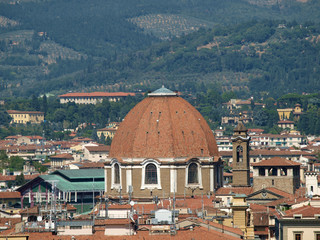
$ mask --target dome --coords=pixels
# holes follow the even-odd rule
[[[119,127],[113,139],[109,154],[109,158],[180,158],[207,157],[218,156],[218,150],[214,136],[206,121],[198,111],[193,106],[173,92],[163,87],[149,94],[149,96],[136,105],[127,115]]]

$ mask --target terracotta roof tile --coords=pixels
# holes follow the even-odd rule
[[[10,199],[19,198],[19,200],[21,196],[20,192],[0,192],[0,199]]]
[[[270,191],[286,198],[289,198],[294,196],[294,195],[281,190],[273,187],[267,187],[269,188],[265,188]]]
[[[167,158],[178,157],[191,157],[204,156],[206,157],[219,156],[217,145],[212,132],[206,121],[198,111],[184,99],[176,96],[165,96],[161,97],[147,97],[135,106],[127,115],[119,127],[112,142],[110,152],[110,157],[148,158],[169,157]]]
[[[221,229],[221,230],[223,229],[227,231],[229,231],[235,233],[239,235],[243,235],[243,233],[239,228],[235,228],[224,225],[209,221],[203,220],[199,218],[194,222],[202,222],[210,225]]]
[[[193,231],[187,230],[182,230],[178,231],[174,237],[169,234],[167,235],[150,235],[148,231],[137,231],[137,235],[125,236],[107,236],[108,240],[123,240],[124,238],[128,240],[170,240],[174,238],[176,240],[184,240],[188,239],[205,240],[211,239],[218,240],[235,240],[240,239],[229,235],[228,234],[213,230],[209,230],[204,227],[194,227]],[[29,232],[28,234],[29,240],[47,239],[58,240],[70,240],[70,236],[56,235],[50,233],[44,232],[46,233]],[[103,240],[107,237],[104,235],[104,231],[97,231],[91,235],[81,236],[76,236],[76,240]]]
[[[255,166],[288,166],[298,166],[302,165],[300,163],[285,159],[286,158],[274,157],[273,158],[261,161],[262,162],[257,163],[253,163],[250,165]]]
[[[284,216],[282,217],[284,218],[288,217],[292,217],[296,214],[301,214],[303,218],[304,217],[314,217],[315,214],[320,214],[320,208],[307,205],[299,208],[291,209],[286,211]]]
[[[278,121],[278,124],[294,124],[294,121],[284,120],[280,121]]]
[[[95,220],[95,225],[126,225],[131,223],[133,222],[129,219],[104,219],[102,220]]]
[[[65,154],[62,154],[50,156],[51,159],[68,159],[73,160],[74,159],[72,155],[68,153],[63,153]]]
[[[220,188],[216,191],[216,195],[222,195],[239,194],[243,194],[248,195],[254,192],[252,187],[223,187],[225,188]]]
[[[38,206],[34,206],[34,207],[24,209],[20,211],[20,214],[39,214],[39,211]]]
[[[61,98],[78,97],[122,97],[131,96],[135,96],[135,93],[116,92],[115,92],[93,92],[89,93],[69,93],[58,96]]]
[[[109,152],[110,150],[110,146],[102,145],[104,146],[85,146],[86,149],[88,149],[88,151],[93,152]]]
[[[44,112],[34,111],[24,111],[12,110],[8,110],[6,111],[10,114],[42,114],[43,116]]]
[[[110,205],[109,204],[108,209],[131,209],[131,205],[127,204],[122,205],[116,204],[114,205]]]
[[[80,162],[75,163],[78,164],[79,168],[82,169],[97,168],[104,168],[104,163],[102,162]]]
[[[260,212],[258,213],[253,213],[253,225],[256,226],[268,226],[269,224],[269,216],[267,212],[262,213]]]

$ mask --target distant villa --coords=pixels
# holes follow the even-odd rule
[[[61,105],[62,104],[70,102],[74,102],[77,104],[94,104],[101,103],[104,99],[108,99],[111,102],[116,102],[123,98],[130,96],[135,96],[135,93],[115,92],[93,92],[91,93],[70,93],[64,94],[59,96],[60,100]]]

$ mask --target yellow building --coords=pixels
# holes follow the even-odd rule
[[[113,139],[114,136],[117,130],[120,123],[116,122],[113,122],[109,124],[106,128],[100,129],[97,130],[97,135],[99,138],[100,139],[102,134],[103,134],[106,140],[109,136],[109,138]]]
[[[39,124],[43,122],[44,120],[44,112],[32,111],[23,111],[11,110],[7,110],[8,114],[10,115],[12,119],[11,124],[15,123],[24,124],[30,123],[35,124]]]
[[[233,226],[241,229],[244,233],[244,239],[254,239],[254,228],[252,223],[252,219],[250,218],[249,217],[248,211],[249,207],[248,203],[246,201],[246,197],[248,197],[244,194],[235,194],[233,197],[233,202],[231,208],[232,208],[233,216]]]
[[[288,120],[290,117],[290,115],[293,110],[292,108],[287,108],[285,109],[277,109],[277,110],[279,117],[280,121],[284,120]]]

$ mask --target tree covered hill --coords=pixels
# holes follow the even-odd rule
[[[212,30],[202,29],[186,36],[169,41],[160,43],[145,50],[136,52],[110,62],[105,61],[94,65],[92,68],[80,73],[73,78],[75,84],[83,86],[99,86],[103,84],[107,86],[126,86],[134,90],[135,84],[139,83],[149,86],[164,84],[172,88],[191,92],[195,90],[194,85],[202,81],[205,85],[214,83],[226,90],[239,90],[249,92],[253,95],[267,95],[278,97],[286,93],[295,92],[301,93],[306,92],[310,93],[319,91],[320,87],[319,77],[320,51],[320,24],[301,25],[293,22],[287,23],[275,21],[253,21],[248,23],[227,27],[217,27]],[[53,90],[59,88],[63,81],[58,81],[48,83]],[[47,85],[43,84],[41,88],[46,89]]]
[[[2,96],[28,96],[47,92],[71,90],[117,90],[127,88],[136,89],[136,83],[141,89],[141,84],[148,87],[158,82],[171,84],[175,86],[191,82],[218,83],[228,89],[275,92],[270,88],[274,81],[281,84],[275,90],[294,91],[313,91],[318,88],[313,79],[319,73],[314,69],[318,60],[316,56],[318,52],[317,43],[318,26],[311,23],[300,25],[306,21],[320,21],[320,1],[312,0],[302,3],[294,0],[266,1],[271,4],[263,4],[264,1],[228,0],[180,0],[176,1],[134,0],[112,1],[108,0],[32,1],[9,1],[0,0],[0,17],[5,20],[0,26],[0,90]],[[176,39],[175,35],[196,31],[200,26],[213,27],[214,30],[203,29]],[[160,16],[166,16],[162,24],[152,24]],[[279,23],[285,23],[283,19],[290,23],[278,29]],[[260,21],[263,19],[279,19],[272,21]],[[288,88],[288,81],[295,83]],[[172,39],[164,42],[159,39]],[[151,24],[153,29],[147,29]],[[167,31],[169,35],[162,36]]]

